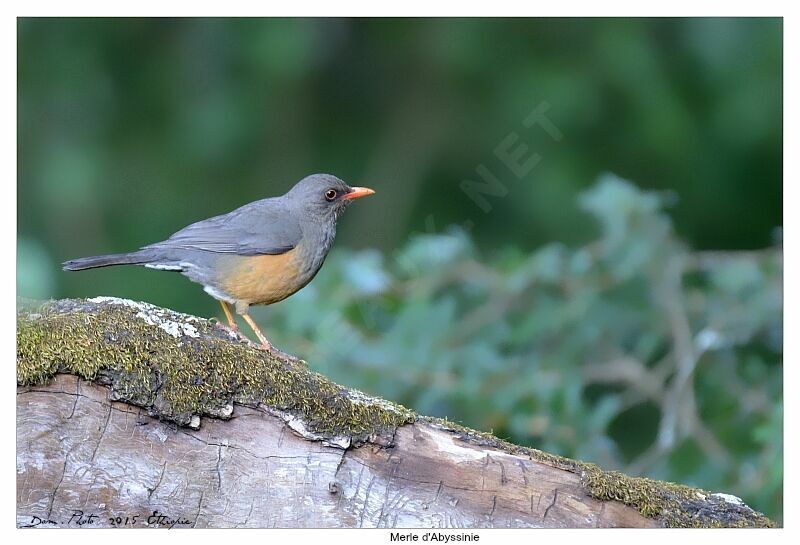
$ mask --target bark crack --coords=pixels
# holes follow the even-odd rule
[[[497,495],[494,495],[492,499],[492,507],[488,517],[489,521],[489,523],[493,525],[494,521],[493,521],[496,508],[497,500]]]
[[[250,507],[248,512],[244,521],[240,526],[246,526],[252,514],[254,506],[255,500],[251,500]]]
[[[108,405],[108,412],[99,438],[92,452],[91,461],[94,462],[98,450],[101,444],[107,430],[110,421],[113,408],[110,402]]]
[[[521,460],[518,459],[516,463],[520,466],[523,479],[525,485],[528,486],[527,469],[525,463]]]
[[[542,520],[546,520],[552,507],[556,505],[558,498],[559,490],[561,489],[557,488],[555,490],[554,488],[553,498],[551,502],[545,510],[543,515]]]
[[[221,476],[220,465],[222,458],[222,445],[217,445],[218,447],[216,466],[217,482],[217,490],[221,491],[222,487],[221,486]]]
[[[82,397],[80,393],[80,381],[76,381],[76,393],[73,405],[70,413],[67,419],[70,419],[74,416],[75,412],[78,402],[81,396]]]
[[[255,458],[260,460],[285,459],[289,460],[296,459],[307,459],[307,455],[287,456],[274,455],[262,456],[244,447],[240,446],[223,443],[218,443],[211,441],[207,441],[182,428],[178,428],[178,431],[197,441],[209,446],[223,447],[234,450],[240,450]],[[342,450],[340,449],[331,449],[331,452],[321,451],[317,453],[321,455],[330,455]]]
[[[363,522],[365,514],[368,508],[368,502],[371,490],[375,480],[375,476],[374,474],[370,476],[370,480],[365,494],[363,507],[361,511],[359,524],[359,528],[363,528]]]
[[[382,504],[380,513],[378,519],[379,524],[383,519],[385,515],[385,509],[389,500],[389,492],[392,482],[392,480],[397,472],[398,469],[402,462],[397,462],[392,464],[392,470],[387,481],[384,493],[384,500]],[[391,460],[391,453],[390,458]]]
[[[203,503],[205,493],[205,489],[204,488],[201,492],[201,493],[197,508],[197,511],[194,518],[195,519],[192,528],[195,528],[201,514],[202,503]]]
[[[148,489],[148,502],[152,497],[152,496],[155,491],[160,485],[164,476],[167,463],[167,461],[165,460],[160,473],[157,481],[153,487]]]
[[[54,488],[50,499],[46,518],[50,519],[52,512],[56,496],[65,476],[68,459],[68,455],[65,455],[64,465],[59,479]]]
[[[343,450],[342,453],[341,457],[336,467],[334,474],[334,478],[336,478],[337,477],[339,472],[345,461],[346,456],[349,450],[349,448]]]

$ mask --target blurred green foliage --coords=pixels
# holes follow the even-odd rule
[[[218,304],[181,276],[124,267],[70,274],[59,271],[61,260],[133,249],[164,238],[184,225],[284,191],[308,173],[324,171],[378,191],[346,212],[330,260],[310,286],[283,303],[253,312],[274,342],[342,383],[536,447],[633,472],[736,494],[777,520],[782,520],[782,263],[779,228],[782,223],[782,23],[781,19],[20,19],[18,23],[18,208],[17,293],[30,298],[117,295],[202,315],[219,314]],[[496,155],[497,146],[512,133],[541,161],[519,178]],[[488,213],[460,188],[464,180],[476,181],[479,164],[497,176],[505,191],[487,197]],[[562,140],[523,122],[533,109],[544,105]],[[593,182],[606,170],[637,182],[642,190],[609,175]]]
[[[581,205],[602,227],[599,239],[574,250],[555,242],[528,254],[510,248],[487,263],[465,232],[457,227],[445,233],[419,235],[388,257],[374,250],[335,252],[315,281],[285,304],[252,311],[268,326],[275,344],[307,358],[315,368],[334,379],[401,402],[422,413],[446,417],[524,444],[626,471],[740,495],[753,506],[780,520],[782,499],[782,249],[769,248],[756,252],[692,252],[677,238],[669,218],[661,211],[664,196],[640,190],[609,174],[579,198]]]

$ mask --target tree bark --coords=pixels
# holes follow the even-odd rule
[[[17,480],[17,524],[21,527],[420,527],[429,528],[546,527],[768,526],[773,523],[734,497],[600,470],[596,466],[505,443],[491,436],[438,419],[417,416],[403,407],[334,384],[308,370],[305,363],[280,353],[262,352],[205,320],[130,301],[102,298],[88,301],[61,301],[18,311]],[[233,353],[238,367],[228,374],[222,370]],[[281,396],[282,387],[293,395]]]

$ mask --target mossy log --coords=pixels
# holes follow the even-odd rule
[[[213,322],[145,304],[110,297],[21,305],[17,313],[17,526],[174,527],[762,527],[773,524],[735,497],[601,470],[597,466],[514,445],[444,420],[420,416],[405,407],[337,385],[309,369],[307,363],[277,351],[265,352]]]

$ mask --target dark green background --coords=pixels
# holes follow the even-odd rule
[[[284,191],[306,174],[331,171],[352,184],[372,186],[378,194],[353,206],[342,219],[334,251],[373,248],[390,257],[421,232],[438,232],[453,223],[465,226],[482,260],[502,265],[508,252],[525,256],[554,241],[574,248],[594,240],[597,224],[577,206],[577,196],[605,172],[612,172],[647,189],[664,190],[677,237],[696,250],[760,249],[779,242],[782,222],[782,23],[781,19],[20,19],[18,25],[18,293],[37,298],[107,294],[138,299],[200,315],[218,314],[218,304],[181,276],[123,267],[68,275],[58,265],[68,258],[129,250],[165,238],[184,225]],[[541,160],[526,177],[516,178],[494,154],[495,147],[512,132]],[[460,187],[462,180],[477,180],[477,166],[485,165],[509,191],[507,197],[487,196],[492,209],[485,213]],[[447,410],[452,419],[467,419],[457,404],[445,407],[383,388],[379,379],[338,376],[334,378],[382,395],[396,395],[419,411]],[[564,138],[557,142],[539,127],[525,128],[522,120],[541,104]],[[653,429],[653,416],[641,411],[639,420],[620,420],[609,427]],[[780,519],[780,498],[773,495],[757,506]],[[701,476],[679,472],[659,476],[706,485]],[[538,435],[525,435],[498,424],[514,440],[531,443]],[[617,431],[621,448],[635,451],[642,446]],[[595,456],[591,446],[577,451],[564,447],[562,454]],[[295,312],[291,298],[275,313]],[[719,477],[706,486],[739,481]],[[469,424],[488,428],[493,422],[471,420]],[[268,323],[272,309],[256,315]],[[301,350],[287,335],[287,348]]]

